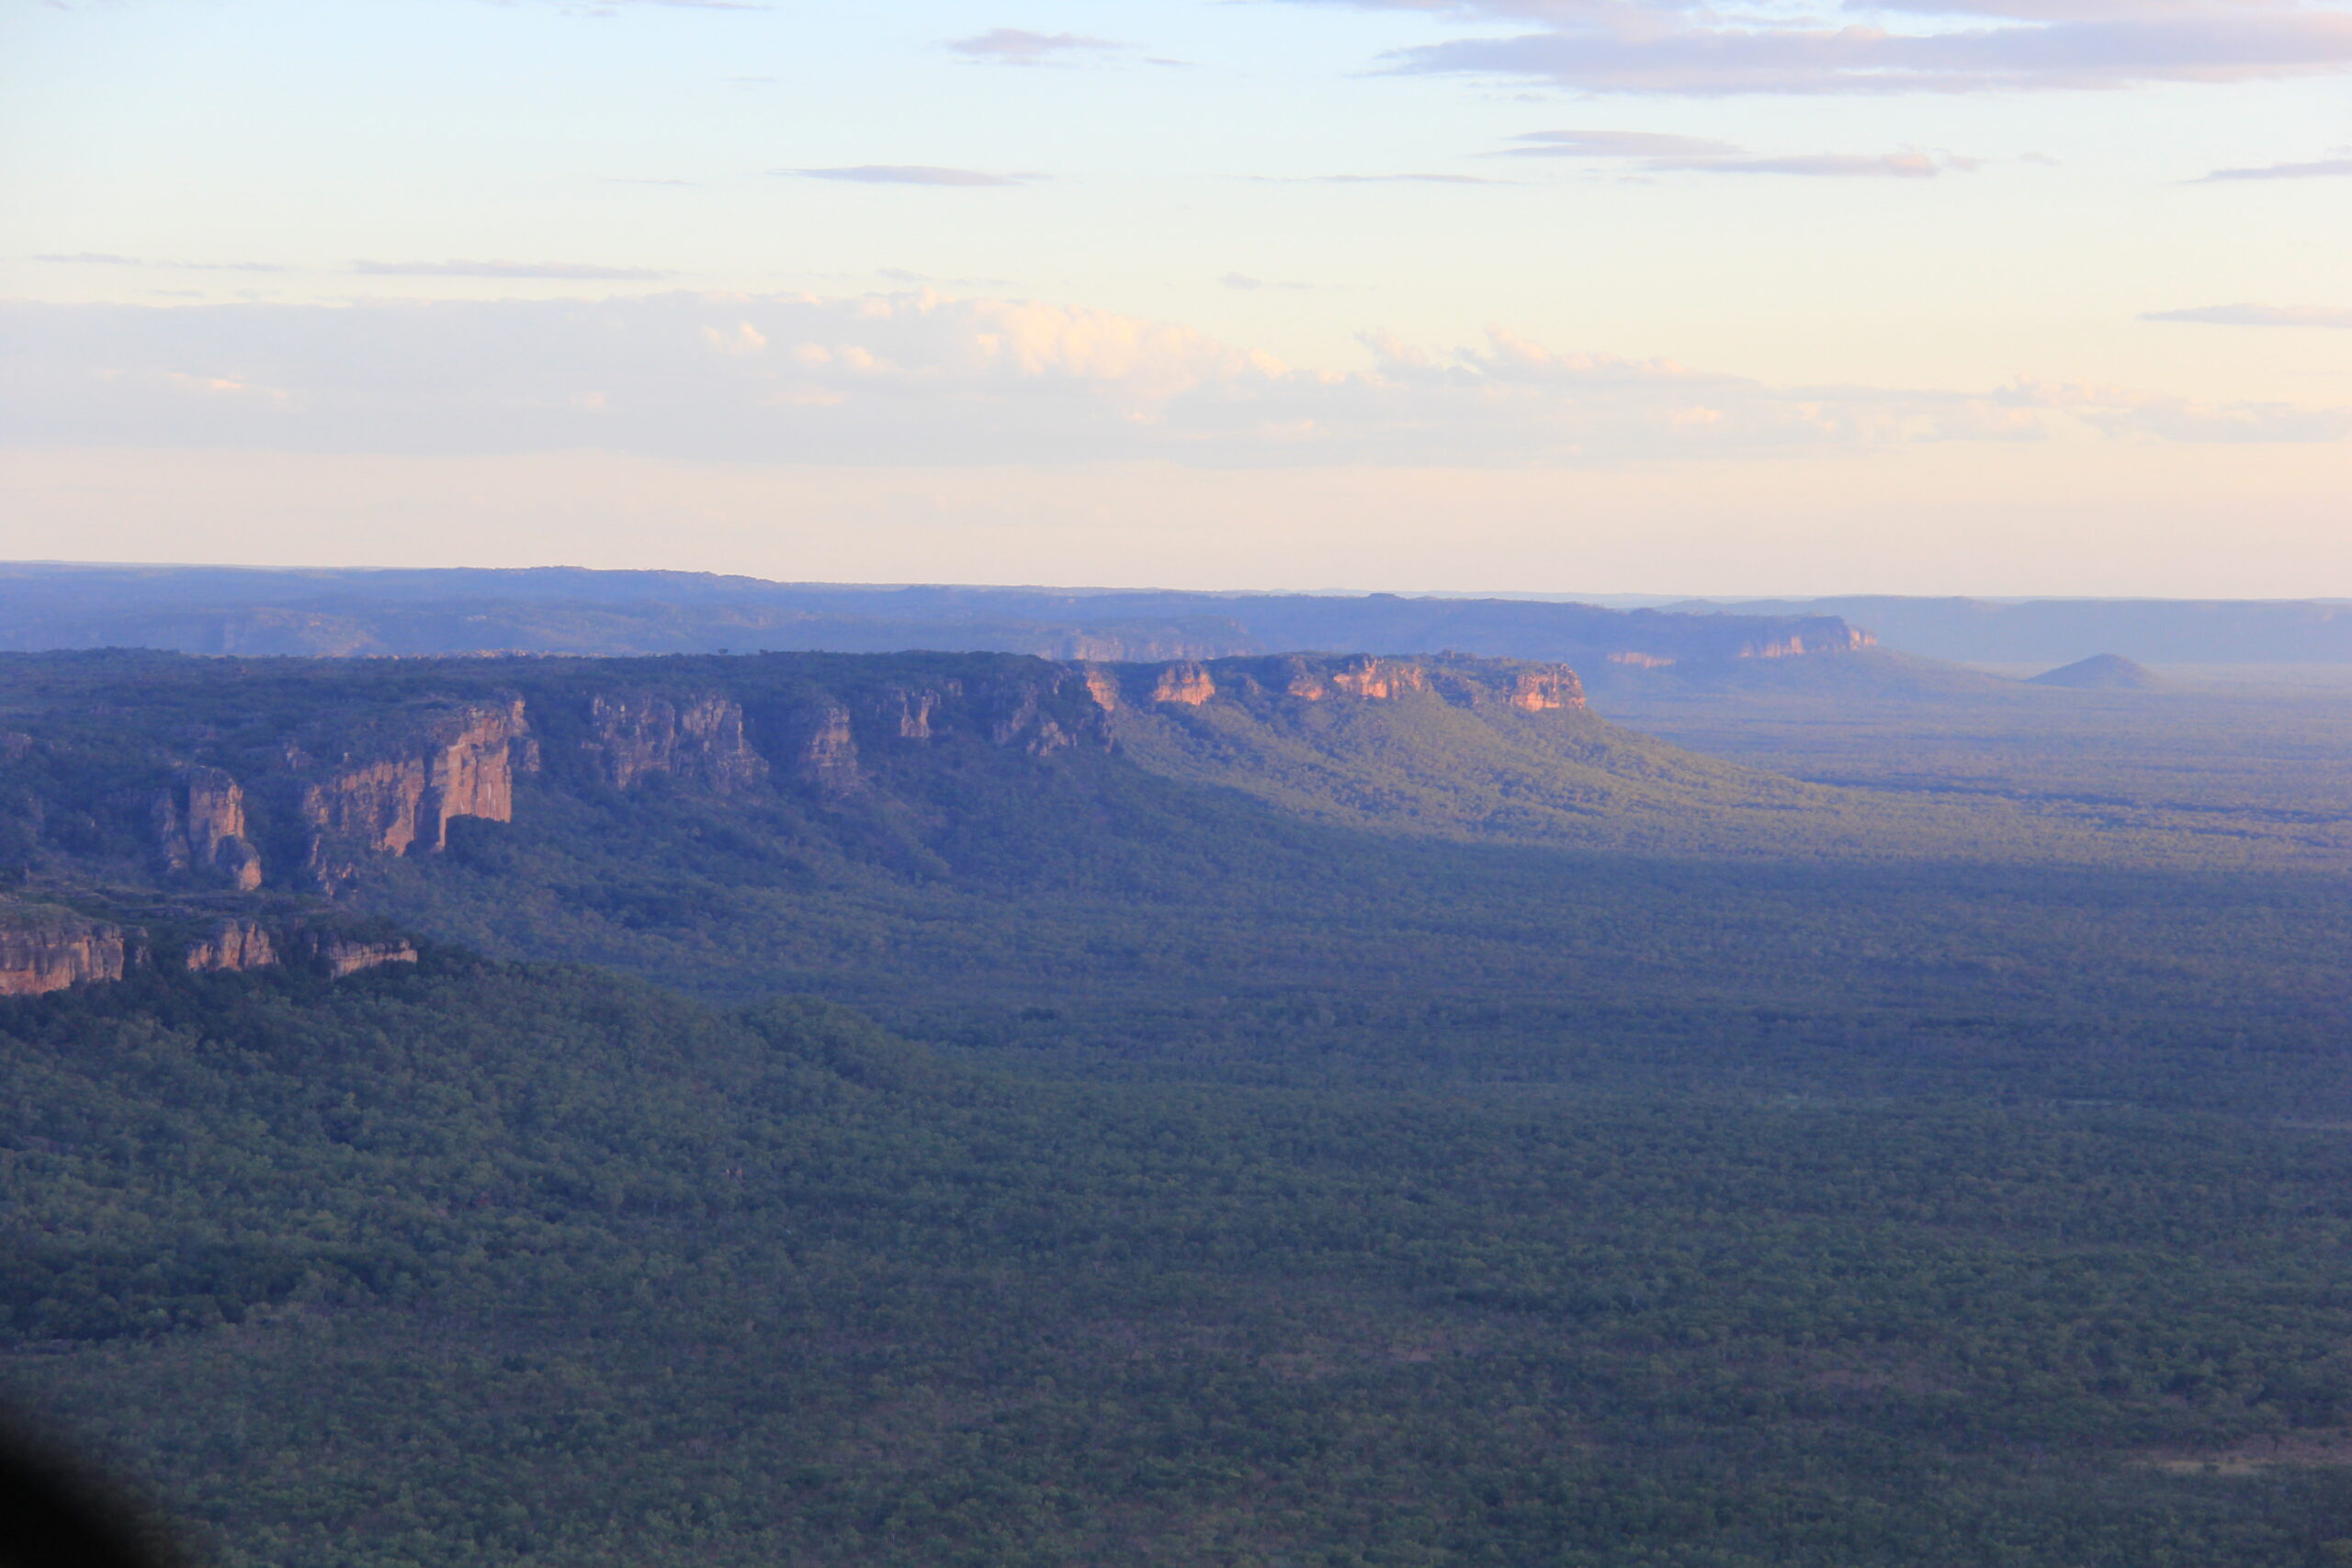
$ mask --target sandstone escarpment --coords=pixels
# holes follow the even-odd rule
[[[1021,750],[1033,756],[1043,756],[1068,748],[1107,749],[1111,743],[1107,711],[1093,694],[1089,671],[1069,666],[1053,666],[1039,673],[1025,672],[984,682],[973,694],[973,702],[988,739],[996,746]]]
[[[1520,671],[1513,679],[1509,705],[1528,713],[1585,707],[1586,699],[1581,681],[1573,670],[1561,665]]]
[[[756,786],[767,777],[768,764],[749,743],[741,705],[729,697],[709,694],[673,697],[651,692],[602,694],[592,700],[592,739],[583,746],[602,779],[623,790],[650,775],[661,774],[724,794]]]
[[[185,967],[194,972],[240,972],[272,966],[278,962],[275,946],[266,930],[252,920],[232,919],[220,921],[209,933],[190,945],[184,956]]]
[[[121,979],[131,951],[122,928],[84,918],[63,909],[17,910],[0,919],[0,998],[46,994],[80,984]]]
[[[944,682],[944,689],[899,685],[888,686],[867,701],[867,713],[886,735],[900,739],[929,740],[933,735],[933,719],[944,695],[961,694],[961,682]]]
[[[303,934],[301,948],[313,960],[324,965],[331,976],[337,979],[389,964],[415,964],[420,958],[413,943],[402,938],[365,938],[342,932],[316,931]]]
[[[865,784],[848,706],[831,697],[817,697],[797,704],[782,715],[777,726],[781,754],[779,761],[789,779],[829,795],[841,796],[861,790]]]
[[[447,847],[448,821],[463,817],[512,821],[514,774],[537,764],[520,699],[459,705],[429,716],[407,733],[376,739],[373,759],[355,758],[300,788],[298,808],[310,838],[309,870],[322,890],[336,893],[355,881],[368,856],[436,852]]]
[[[167,870],[177,874],[194,874],[224,882],[243,892],[258,888],[263,879],[262,858],[248,838],[243,789],[232,776],[220,768],[192,766],[184,768],[154,802],[153,816],[159,851]]]
[[[1347,660],[1329,671],[1328,689],[1369,701],[1392,701],[1407,693],[1428,690],[1428,671],[1411,660],[1361,658]]]
[[[1586,699],[1581,680],[1569,666],[1441,655],[1420,658],[1304,654],[1100,668],[1089,671],[1089,682],[1103,709],[1115,711],[1124,700],[1138,698],[1149,704],[1200,708],[1222,697],[1243,701],[1280,699],[1301,703],[1388,703],[1430,695],[1451,705],[1469,708],[1505,707],[1529,713],[1583,708]]]
[[[1180,661],[1169,665],[1159,671],[1152,686],[1149,699],[1155,703],[1169,703],[1197,707],[1214,699],[1217,690],[1215,681],[1204,666],[1193,661]]]
[[[85,984],[120,982],[130,972],[158,964],[197,974],[241,973],[273,968],[290,961],[309,962],[336,979],[388,964],[413,964],[420,960],[414,942],[396,933],[311,923],[298,918],[291,928],[273,931],[259,920],[240,916],[214,917],[194,928],[198,934],[164,940],[164,934],[92,918],[59,906],[12,905],[0,908],[0,998],[38,996]],[[162,918],[167,931],[188,931],[191,910],[163,906],[140,908],[142,918]]]
[[[1871,632],[1825,617],[1815,618],[1831,622],[1827,627],[1747,642],[1736,651],[1736,659],[1780,659],[1858,651],[1875,646],[1876,638]]]

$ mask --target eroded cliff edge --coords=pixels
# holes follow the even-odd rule
[[[349,901],[401,866],[447,857],[466,835],[520,821],[598,823],[588,832],[633,833],[637,798],[694,796],[788,839],[830,822],[922,862],[969,777],[1018,782],[1031,771],[1096,767],[1123,749],[1122,728],[1142,713],[1211,715],[1239,705],[1274,716],[1422,706],[1516,723],[1583,709],[1582,682],[1568,666],[1447,656],[1289,655],[1129,664],[1069,663],[1011,656],[914,654],[616,660],[249,661],[132,656],[108,686],[87,680],[88,656],[16,657],[14,674],[51,678],[74,699],[17,705],[27,728],[0,735],[0,871],[35,902],[58,894],[50,915],[16,921],[0,961],[0,994],[28,994],[118,976],[144,962],[221,973],[305,962],[339,973],[414,959],[414,948],[322,934],[288,913]],[[140,887],[175,901],[158,923],[118,897]],[[111,889],[96,902],[63,894]]]

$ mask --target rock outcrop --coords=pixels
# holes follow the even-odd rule
[[[1364,658],[1347,660],[1329,671],[1328,679],[1329,689],[1370,701],[1390,701],[1407,693],[1429,689],[1428,671],[1420,664],[1409,660]]]
[[[1204,705],[1216,697],[1217,688],[1214,679],[1202,664],[1193,661],[1178,661],[1161,670],[1152,686],[1150,698],[1152,702],[1194,706]]]
[[[1833,623],[1829,627],[1751,641],[1741,645],[1735,657],[1738,659],[1781,659],[1859,651],[1876,646],[1876,638],[1871,632],[1838,622],[1835,617],[1813,617]]]
[[[309,870],[321,889],[334,894],[350,886],[369,856],[435,852],[447,847],[448,821],[463,817],[512,821],[514,774],[537,764],[520,698],[458,705],[429,716],[412,732],[378,741],[374,760],[350,760],[322,779],[301,785],[298,806],[310,838]]]
[[[332,931],[314,931],[303,934],[301,947],[311,958],[324,965],[332,978],[340,978],[389,964],[418,963],[420,955],[413,942],[401,938],[366,938]]]
[[[929,740],[933,734],[933,718],[944,694],[961,695],[961,682],[945,682],[943,689],[899,685],[888,686],[869,700],[866,711],[886,735],[900,739]]]
[[[1533,713],[1585,707],[1586,693],[1576,671],[1565,664],[1535,663],[1442,655],[1419,658],[1300,654],[1090,669],[1088,685],[1105,712],[1117,710],[1125,699],[1140,695],[1151,704],[1199,708],[1223,696],[1239,700],[1279,698],[1311,704],[1344,701],[1387,703],[1424,694],[1460,707],[1503,706]]]
[[[894,683],[856,698],[854,716],[869,739],[928,742],[954,734],[976,734],[989,744],[1041,756],[1070,747],[1106,749],[1111,745],[1106,715],[1116,704],[1117,678],[1111,666],[1057,665],[1025,661],[1013,669],[998,668],[973,678],[950,676],[922,683]]]
[[[130,959],[130,947],[122,928],[81,917],[66,909],[39,908],[14,910],[0,918],[0,997],[20,997],[45,994],[85,983],[120,980]]]
[[[662,774],[723,794],[756,786],[767,777],[768,765],[748,740],[741,705],[726,696],[707,694],[674,697],[647,691],[600,694],[592,700],[592,739],[583,746],[602,779],[617,788],[628,789],[650,775]]]
[[[1562,664],[1520,671],[1513,679],[1508,701],[1510,705],[1530,713],[1585,707],[1586,698],[1581,680],[1573,670]]]
[[[1074,666],[1047,666],[1043,671],[1024,671],[985,682],[972,693],[972,703],[989,742],[1041,757],[1073,746],[1105,750],[1111,743],[1107,712],[1091,692],[1089,672]]]
[[[816,697],[793,706],[782,715],[777,725],[782,767],[790,779],[830,796],[842,796],[862,789],[865,784],[848,706],[830,697]],[[924,734],[928,734],[928,709],[924,709]]]
[[[192,944],[184,954],[185,967],[195,972],[239,972],[273,966],[279,961],[268,931],[254,921],[229,918],[219,922],[210,932]]]
[[[221,880],[240,891],[254,891],[264,880],[261,856],[248,839],[243,789],[232,776],[218,767],[190,766],[180,769],[172,784],[156,798],[153,812],[160,853],[169,872]]]

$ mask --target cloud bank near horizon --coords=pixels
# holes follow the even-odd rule
[[[1539,29],[1406,46],[1384,55],[1384,68],[1397,73],[1531,80],[1581,92],[1692,96],[2044,91],[2269,80],[2352,71],[2352,15],[2336,6],[2278,0],[1905,0],[1846,1],[1848,19],[1766,9],[1729,15],[1660,0],[1294,0],[1305,4],[1435,13]]]
[[[2352,410],[2271,403],[2208,407],[2177,397],[2074,383],[2021,381],[1984,390],[1781,386],[1671,364],[1555,351],[1497,329],[1485,344],[1440,351],[1368,336],[1366,367],[1305,370],[1182,326],[1086,308],[995,299],[952,299],[927,292],[862,297],[659,295],[599,300],[371,301],[338,306],[0,305],[0,416],[15,446],[105,446],[432,455],[594,450],[721,463],[1086,465],[1157,460],[1195,467],[1577,467],[1871,451],[1923,443],[2032,440],[2075,433],[2170,442],[2314,442],[2352,433]]]
[[[2142,319],[2152,321],[2261,327],[2311,327],[2352,329],[2352,308],[2315,306],[2279,306],[2248,303],[2190,308],[2145,313]]]

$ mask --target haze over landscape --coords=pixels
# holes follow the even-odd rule
[[[9,553],[29,558],[698,569],[796,580],[1713,594],[1867,592],[2281,597],[2352,590],[2340,498],[2352,489],[2352,299],[2344,296],[2352,17],[2313,0],[1910,0],[1817,14],[1775,2],[1710,12],[1642,0],[1136,0],[1008,14],[956,0],[890,5],[232,0],[11,0],[0,129],[6,355],[0,481]]]
[[[2352,11],[2335,0],[1125,0],[992,10],[956,0],[0,0],[0,1560],[20,1568],[2328,1568],[2352,1561]]]

